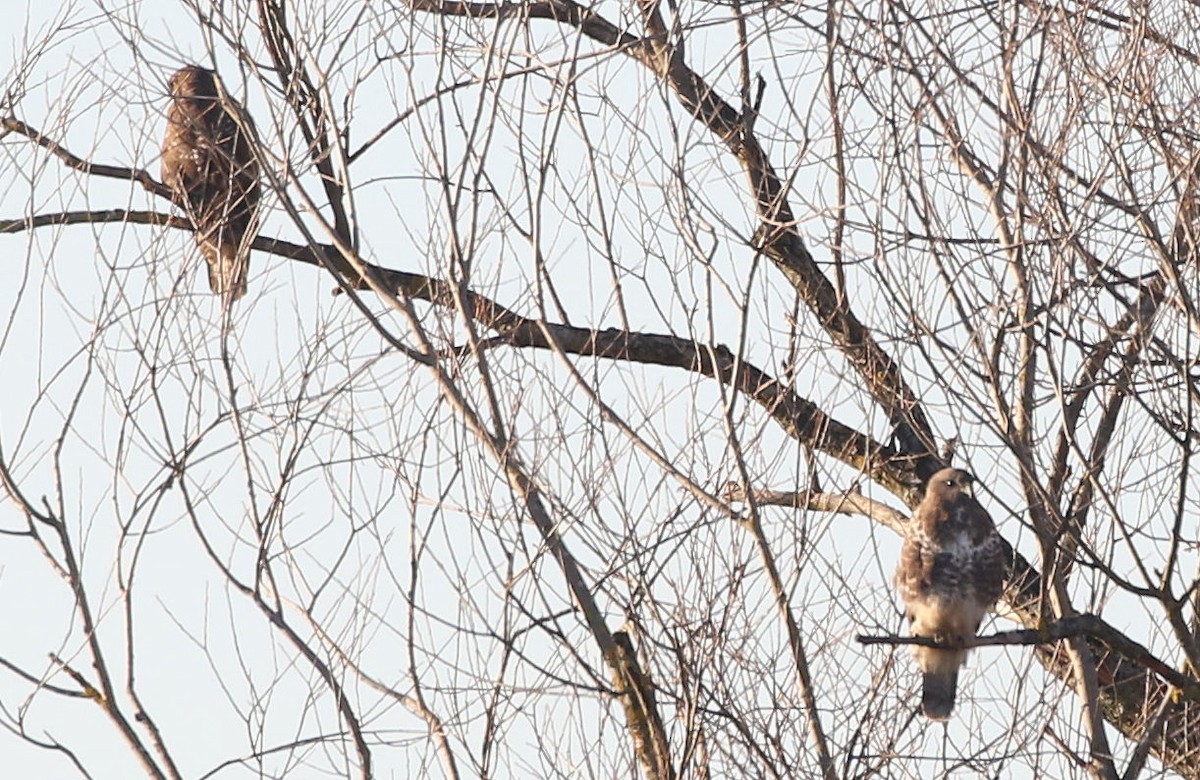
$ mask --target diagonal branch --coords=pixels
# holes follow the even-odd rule
[[[276,0],[258,0],[258,13],[261,30],[284,93],[308,145],[313,165],[319,175],[334,221],[335,230],[347,245],[357,246],[357,239],[345,201],[349,190],[344,164],[348,158],[342,139],[336,133],[321,92],[304,62],[304,56],[291,33],[285,4]],[[343,167],[335,171],[334,162],[343,163]]]
[[[165,185],[157,181],[145,170],[136,168],[96,164],[88,161],[73,154],[56,142],[24,122],[14,117],[0,117],[0,140],[12,132],[26,137],[58,158],[69,167],[89,175],[139,182],[146,190],[170,200],[172,196],[170,189]]]
[[[459,291],[468,317],[497,332],[499,341],[515,348],[560,349],[565,353],[628,362],[679,368],[718,380],[758,403],[792,438],[825,453],[867,475],[897,495],[907,495],[911,483],[920,481],[918,462],[831,417],[815,403],[800,396],[771,375],[745,360],[741,360],[725,345],[712,346],[674,335],[634,332],[613,328],[603,330],[549,323],[524,316],[476,292]],[[456,308],[456,289],[442,279],[362,263],[377,280],[394,293],[449,308]],[[359,280],[362,275],[331,247],[312,247],[261,237],[254,242],[254,248],[315,265],[322,265],[322,253],[346,279]]]
[[[921,480],[915,461],[828,415],[815,403],[799,395],[766,372],[747,361],[738,359],[726,345],[712,346],[672,335],[634,332],[613,328],[601,330],[545,322],[523,316],[483,295],[466,290],[463,301],[471,318],[497,333],[497,342],[520,348],[559,349],[568,354],[676,368],[707,376],[735,389],[758,403],[793,439],[829,455],[863,473],[898,495],[907,495],[910,485]],[[152,211],[113,209],[105,210],[50,213],[0,221],[0,235],[51,225],[94,224],[103,222],[163,225],[188,231],[194,228],[188,219]],[[328,263],[360,290],[367,286],[360,274],[333,245],[305,245],[259,235],[251,248],[319,267]],[[362,263],[392,293],[454,309],[458,305],[453,287],[442,279]],[[126,169],[131,179],[143,172]]]
[[[658,780],[673,780],[675,775],[670,759],[669,742],[656,698],[654,684],[647,673],[642,669],[628,633],[624,630],[611,633],[614,646],[614,681],[623,695],[622,702],[634,734],[635,748],[644,767],[649,767],[649,776]]]

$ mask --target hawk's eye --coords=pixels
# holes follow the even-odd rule
[[[956,482],[952,479],[947,479],[945,483],[946,486],[953,486]]]

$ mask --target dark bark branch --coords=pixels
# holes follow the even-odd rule
[[[763,407],[789,436],[863,472],[891,491],[904,496],[914,480],[920,480],[912,460],[827,415],[818,405],[796,394],[771,375],[734,355],[724,344],[713,347],[669,334],[648,334],[615,329],[600,330],[548,323],[525,317],[484,296],[467,292],[464,300],[473,319],[498,333],[498,340],[513,347],[550,349],[553,341],[564,353],[682,369],[713,378],[742,392]],[[103,222],[162,225],[185,230],[194,229],[189,219],[152,211],[110,210],[53,213],[0,221],[0,235],[49,225],[92,224]],[[332,245],[308,246],[259,235],[251,248],[323,268],[323,257],[358,290],[368,287],[357,272]],[[457,306],[451,286],[442,279],[364,264],[391,292],[450,308]]]
[[[190,220],[186,218],[148,210],[108,209],[49,213],[14,219],[0,219],[0,234],[10,234],[52,225],[66,225],[112,223],[160,225],[189,230],[195,229]]]
[[[94,164],[73,154],[59,144],[25,123],[14,117],[0,117],[0,139],[12,132],[23,135],[58,158],[69,167],[89,175],[139,182],[146,190],[170,200],[172,196],[169,187],[155,180],[146,170],[126,167]]]
[[[482,325],[492,329],[510,346],[549,349],[553,346],[568,354],[679,368],[713,378],[739,391],[759,404],[792,438],[854,467],[897,494],[906,495],[913,481],[919,481],[917,462],[830,417],[816,404],[781,384],[779,380],[745,360],[740,360],[724,345],[711,346],[673,335],[641,333],[612,328],[603,330],[548,323],[525,317],[481,295],[467,291],[462,299],[470,317]],[[368,265],[378,280],[395,293],[447,307],[456,306],[451,286],[440,279]],[[311,248],[285,242],[259,238],[253,247],[317,265],[320,259]],[[336,252],[326,251],[337,270],[355,280],[359,275]]]

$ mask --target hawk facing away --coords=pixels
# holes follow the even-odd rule
[[[974,637],[984,616],[1001,595],[1006,574],[1006,563],[1002,542],[989,515],[972,495],[973,476],[962,470],[945,467],[931,478],[923,498],[907,525],[895,581],[905,605],[913,635],[953,645]],[[966,649],[944,649],[914,646],[914,654],[923,674],[922,710],[929,719],[947,721],[954,705],[959,669],[967,655]]]
[[[176,202],[185,208],[195,228],[195,239],[208,264],[209,283],[212,291],[234,301],[246,293],[249,259],[249,246],[254,237],[260,193],[258,164],[254,156],[250,128],[243,126],[234,115],[245,115],[237,104],[218,90],[215,72],[190,64],[174,73],[168,82],[172,100],[162,152],[162,173],[165,184],[171,188]]]

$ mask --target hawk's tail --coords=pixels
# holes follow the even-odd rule
[[[954,706],[956,694],[958,671],[956,667],[951,671],[933,671],[925,672],[923,676],[923,684],[922,707],[924,715],[931,720],[942,721],[948,720]]]
[[[959,670],[967,653],[961,650],[948,650],[920,647],[917,651],[919,664],[923,672],[923,684],[922,707],[925,716],[933,720],[947,721],[954,707]]]
[[[244,296],[247,290],[248,253],[243,253],[240,246],[232,241],[221,241],[218,246],[211,243],[202,246],[208,267],[208,278],[211,290],[217,294],[225,296],[232,302]]]

